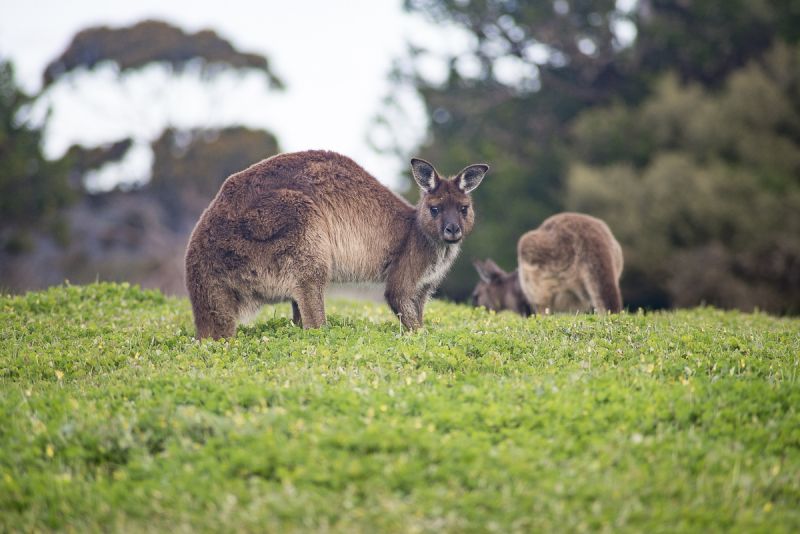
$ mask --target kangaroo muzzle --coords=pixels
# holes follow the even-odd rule
[[[443,232],[445,241],[453,243],[460,241],[463,235],[461,228],[457,223],[449,223],[445,225]]]

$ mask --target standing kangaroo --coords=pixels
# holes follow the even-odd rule
[[[324,293],[329,282],[386,282],[385,297],[392,310],[409,330],[422,326],[424,304],[438,286],[458,254],[462,238],[471,232],[474,220],[470,194],[480,183],[490,167],[483,164],[470,165],[453,178],[443,180],[431,164],[421,159],[411,159],[412,174],[422,193],[416,208],[386,188],[351,159],[331,151],[309,151],[273,156],[229,177],[198,222],[190,238],[186,255],[186,281],[199,338],[233,336],[240,317],[267,303],[291,298],[294,323],[307,328],[317,328],[325,324]]]
[[[518,270],[507,274],[489,260],[476,266],[482,279],[473,293],[473,303],[492,309],[513,309],[522,296],[534,311],[541,313],[578,311],[619,312],[622,307],[619,281],[623,267],[622,249],[605,223],[600,219],[577,213],[561,213],[546,219],[539,228],[525,233],[518,241]]]

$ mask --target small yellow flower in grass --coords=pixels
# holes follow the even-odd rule
[[[773,507],[773,504],[770,502],[768,502],[764,504],[763,509],[764,512],[767,513],[771,511]]]
[[[233,416],[233,422],[236,427],[240,427],[244,426],[245,422],[246,422],[245,417],[242,413],[238,412]]]
[[[64,375],[62,371],[58,370],[56,370],[55,373],[57,380],[61,381],[62,380]]]
[[[387,405],[383,404],[380,407],[380,411],[382,412],[386,412],[388,409]]]
[[[46,447],[46,451],[45,451],[48,458],[53,458],[54,456],[54,449],[52,445],[50,444],[49,443]]]

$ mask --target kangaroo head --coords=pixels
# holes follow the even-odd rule
[[[413,158],[411,162],[412,174],[422,192],[417,211],[417,220],[422,231],[432,240],[449,244],[459,243],[471,230],[474,223],[474,216],[470,194],[480,183],[489,169],[489,165],[481,164],[470,165],[452,178],[443,179],[431,164],[421,159]]]
[[[507,273],[502,269],[491,259],[483,261],[474,259],[473,264],[479,275],[480,279],[472,294],[472,305],[496,311],[511,310],[525,316],[531,315],[531,309],[520,288],[516,273]]]

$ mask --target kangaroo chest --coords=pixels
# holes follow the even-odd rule
[[[449,270],[459,253],[460,249],[460,244],[456,245],[450,245],[437,249],[435,261],[425,269],[418,283],[418,287],[428,286],[435,289],[441,282]]]

